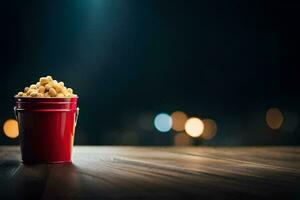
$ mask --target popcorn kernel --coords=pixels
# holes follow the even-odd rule
[[[36,90],[32,89],[29,89],[26,93],[28,94],[26,95],[29,95]]]
[[[57,91],[55,92],[59,92],[63,89],[62,88],[59,84],[55,84],[54,86],[53,84],[53,88]]]
[[[44,93],[45,91],[45,87],[44,86],[40,86],[38,90],[39,93]]]
[[[50,88],[49,92],[48,92],[51,97],[55,97],[57,94],[56,90],[54,88]]]
[[[48,78],[43,77],[39,79],[41,80],[40,81],[41,85],[44,85],[50,82]]]
[[[32,97],[37,97],[38,95],[38,93],[37,92],[33,92],[29,95]]]
[[[53,81],[53,80],[52,76],[49,75],[46,77],[49,81]]]
[[[36,85],[32,84],[31,86],[30,84],[30,89],[37,89]]]
[[[73,89],[69,88],[67,89],[69,93],[73,94]]]
[[[25,87],[24,90],[25,94],[29,89],[29,87]]]

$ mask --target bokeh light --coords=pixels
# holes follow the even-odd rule
[[[6,121],[3,126],[3,130],[6,136],[10,138],[14,138],[18,137],[19,133],[18,127],[18,123],[17,121],[13,119],[10,119]]]
[[[217,125],[215,121],[211,119],[204,119],[203,121],[204,125],[204,129],[202,134],[201,135],[202,138],[208,140],[212,139],[216,134],[217,132]]]
[[[204,129],[204,125],[202,121],[202,120],[198,119],[200,118],[193,117],[191,118],[190,118],[186,121],[185,125],[185,129],[186,133],[192,137],[198,137],[202,134]]]
[[[177,133],[174,138],[174,145],[177,146],[187,146],[192,144],[192,141],[190,137],[185,133]]]
[[[266,114],[266,122],[268,126],[272,129],[278,129],[282,126],[284,118],[282,112],[277,108],[272,108],[268,109],[268,110]]]
[[[172,126],[173,130],[178,131],[183,131],[185,128],[185,124],[188,118],[186,114],[184,112],[180,111],[176,111],[171,114],[172,122]]]
[[[171,116],[165,113],[161,113],[157,115],[154,120],[154,125],[157,130],[161,132],[167,132],[171,129],[172,125],[172,120]]]

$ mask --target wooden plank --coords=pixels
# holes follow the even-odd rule
[[[10,147],[0,146],[0,199],[14,198],[19,199],[34,199],[38,198],[47,199],[167,199],[185,199],[189,198],[196,199],[204,198],[215,199],[244,199],[295,198],[299,196],[300,164],[299,147],[250,147],[228,148],[196,147],[75,147],[73,154],[73,164],[23,165],[20,161],[20,155],[18,147]]]

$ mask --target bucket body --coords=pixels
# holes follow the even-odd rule
[[[77,105],[78,98],[28,98],[16,97],[16,103],[15,112],[19,127],[20,137],[20,144],[23,163],[54,163],[71,162],[75,128],[79,112]]]

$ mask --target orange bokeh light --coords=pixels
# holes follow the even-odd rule
[[[217,125],[215,121],[211,119],[205,119],[203,120],[204,126],[204,130],[202,134],[201,135],[202,138],[208,140],[212,139],[216,134],[217,130]]]
[[[266,114],[266,122],[268,126],[272,129],[278,129],[282,126],[284,118],[282,112],[277,108],[272,108],[268,109],[268,110]]]
[[[18,137],[19,134],[18,123],[17,121],[13,119],[10,119],[6,121],[3,126],[3,130],[6,136],[10,138],[14,138]]]
[[[186,114],[184,112],[180,111],[176,111],[172,113],[171,116],[173,124],[172,125],[172,129],[176,131],[183,131],[185,128],[185,122],[186,122],[188,118]]]

